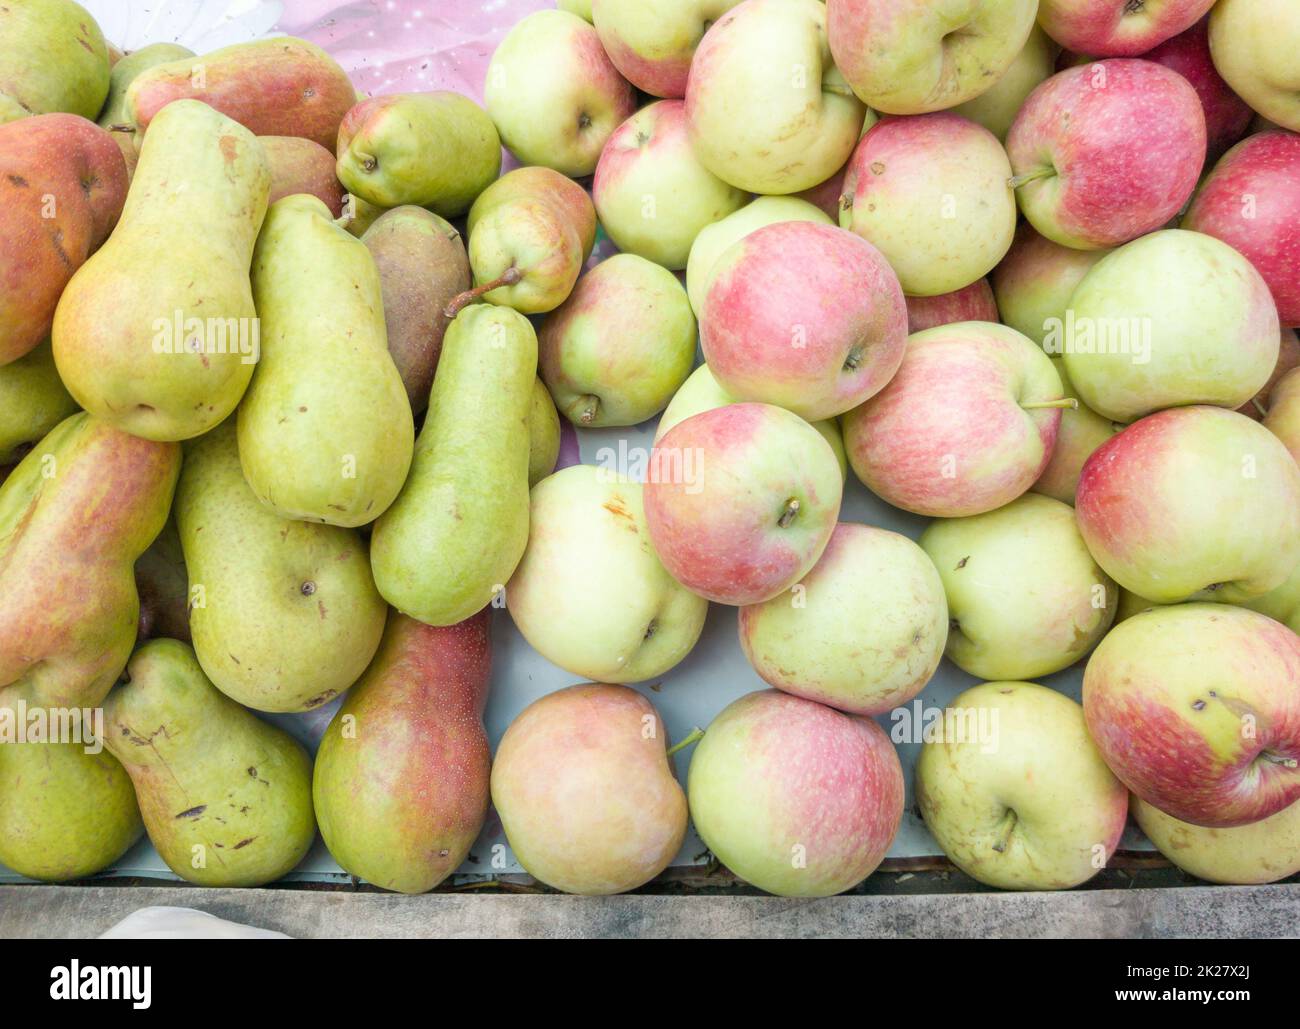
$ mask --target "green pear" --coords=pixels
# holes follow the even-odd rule
[[[386,213],[387,209],[370,203],[350,193],[344,195],[343,212],[338,223],[353,235],[361,238],[379,217]]]
[[[131,127],[131,114],[126,102],[126,89],[134,79],[149,68],[175,60],[195,56],[191,50],[178,44],[162,42],[148,45],[123,57],[112,66],[108,93],[97,121],[100,126],[113,132],[126,161],[129,172],[133,173],[138,159],[138,151],[133,133],[128,131]]]
[[[371,541],[371,559],[378,591],[395,608],[427,624],[443,626],[462,621],[486,606],[505,585],[522,555],[528,536],[529,419],[536,379],[537,341],[529,320],[509,308],[478,304],[459,312],[446,333],[430,399],[430,409],[417,443],[409,478],[393,506],[376,522]]]
[[[280,517],[261,504],[243,478],[232,420],[190,445],[176,500],[175,513],[189,579],[191,635],[201,666],[219,689],[241,703],[258,710],[286,712],[307,710],[321,705],[349,687],[367,666],[382,634],[386,609],[374,586],[364,543],[355,530]]]
[[[63,385],[55,367],[51,346],[48,341],[16,360],[0,366],[0,465],[16,461],[61,421],[76,411],[77,406]]]
[[[558,459],[561,439],[561,430],[558,412],[549,391],[539,376],[535,382],[529,416],[529,433],[530,447],[528,479],[530,488],[553,472]]]
[[[476,286],[448,307],[451,313],[478,295],[492,303],[505,305],[527,314],[551,311],[569,295],[595,242],[596,213],[589,195],[576,183],[550,168],[526,167],[512,171],[489,186],[474,203],[467,220],[470,264]]]
[[[490,609],[447,628],[428,626],[394,612],[389,619],[383,642],[368,670],[351,690],[323,736],[314,767],[313,796],[321,831],[331,853],[346,871],[381,887],[406,893],[427,892],[451,874],[464,860],[482,828],[489,801],[490,750],[482,719],[491,676]]]
[[[53,347],[58,370],[73,397],[85,408],[132,434],[155,440],[180,440],[202,434],[221,422],[239,404],[257,359],[258,325],[248,273],[253,247],[264,216],[271,177],[265,155],[252,133],[199,101],[185,99],[171,104],[155,119],[147,135],[120,221],[108,242],[80,268],[64,291],[54,318]]]
[[[284,731],[261,720],[224,695],[208,680],[189,645],[161,638],[140,646],[127,665],[128,682],[114,691],[104,704],[106,745],[130,775],[150,839],[171,870],[193,884],[224,887],[255,886],[274,881],[293,869],[308,852],[316,832],[311,796],[312,761],[300,744]]]
[[[116,681],[136,640],[139,605],[132,565],[159,533],[167,518],[181,462],[180,446],[140,440],[84,412],[67,417],[33,448],[0,486],[0,711],[20,700],[35,706],[82,707],[97,705]]]
[[[92,120],[98,115],[109,89],[110,71],[108,47],[96,21],[83,7],[71,0],[24,0],[0,4],[0,100],[6,99],[34,114],[66,111]]]
[[[483,109],[466,97],[451,91],[391,94],[362,100],[348,112],[339,128],[337,144],[337,176],[349,192],[386,209],[409,204],[428,207],[435,213],[448,218],[462,216],[478,196],[500,173],[501,143],[494,124]]]
[[[29,878],[55,882],[83,878],[97,873],[121,857],[143,835],[143,826],[132,783],[121,764],[109,752],[88,753],[84,744],[71,742],[6,742],[0,745],[0,863]]]
[[[237,416],[240,459],[249,485],[260,500],[280,516],[353,527],[374,521],[398,495],[410,465],[414,438],[413,417],[399,373],[387,349],[382,292],[377,267],[363,243],[336,225],[325,203],[305,193],[272,204],[254,253],[252,272],[255,305],[261,320],[262,356]]]

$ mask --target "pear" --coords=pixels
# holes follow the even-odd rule
[[[84,707],[98,705],[122,670],[136,638],[139,603],[132,566],[161,530],[170,507],[181,461],[180,447],[133,437],[84,412],[65,419],[32,449],[0,487],[0,710],[20,700],[35,706]]]
[[[554,471],[558,459],[561,442],[561,430],[558,412],[549,391],[538,376],[534,386],[529,416],[529,430],[530,450],[528,480],[530,488]]]
[[[108,237],[120,215],[127,192],[126,166],[113,137],[84,119],[68,114],[46,114],[0,125],[0,238],[5,241],[0,253],[0,366],[22,356],[47,339],[60,297],[75,272]]]
[[[292,136],[263,136],[258,139],[266,154],[271,174],[271,184],[268,204],[273,205],[281,199],[298,194],[310,194],[317,197],[325,204],[333,218],[338,219],[342,214],[344,191],[336,177],[334,157],[329,150],[310,140]]]
[[[0,97],[34,114],[65,112],[94,120],[109,90],[110,68],[108,48],[99,26],[83,6],[69,0],[27,0],[0,5]]]
[[[489,800],[490,752],[482,718],[490,680],[489,608],[461,624],[433,628],[394,612],[389,619],[382,644],[369,668],[349,693],[322,738],[314,769],[313,796],[322,835],[333,856],[346,871],[385,889],[408,893],[422,893],[439,884],[464,861],[484,822]]]
[[[505,305],[527,314],[551,311],[569,295],[594,244],[597,217],[589,195],[576,183],[550,168],[528,167],[514,170],[490,185],[476,200],[468,215],[469,257],[476,287],[451,304],[449,314],[479,295],[491,303]]]
[[[144,830],[131,781],[119,761],[107,752],[90,753],[82,742],[7,742],[0,744],[0,863],[29,878],[55,882],[89,877],[112,864],[139,840]]]
[[[169,518],[163,529],[135,564],[134,573],[140,604],[138,635],[140,641],[161,636],[190,642],[188,576],[178,532],[174,518]]]
[[[471,285],[468,258],[458,230],[438,215],[415,206],[403,206],[381,214],[361,236],[375,263],[381,281],[389,350],[401,376],[413,411],[418,414],[426,409],[433,377],[449,318],[443,313],[448,302]]]
[[[218,688],[242,704],[264,711],[291,712],[316,708],[347,688],[364,670],[380,641],[386,609],[374,586],[364,542],[354,530],[279,517],[259,502],[242,474],[233,419],[189,446],[174,509],[189,580],[191,635],[201,666]]]
[[[206,678],[190,647],[173,639],[148,641],[130,658],[127,683],[114,691],[104,704],[106,745],[130,775],[148,835],[166,864],[179,876],[198,885],[228,887],[260,885],[282,877],[302,860],[316,835],[311,800],[311,759],[297,741],[284,731],[262,721],[223,694]]]
[[[139,140],[164,108],[180,99],[198,100],[242,125],[258,136],[297,136],[311,140],[328,149],[333,149],[344,114],[356,103],[357,94],[344,69],[320,47],[301,39],[284,36],[231,45],[201,56],[184,58],[149,68],[129,82],[125,102],[128,118]]]
[[[129,174],[133,174],[138,158],[138,152],[129,122],[130,116],[126,102],[126,89],[134,79],[149,68],[172,61],[194,56],[193,52],[180,44],[163,42],[148,45],[125,56],[112,65],[109,90],[97,120],[100,126],[113,133],[126,163]]]
[[[464,620],[486,606],[506,583],[522,555],[528,535],[529,420],[536,374],[537,341],[529,320],[511,309],[478,304],[459,312],[446,333],[430,399],[430,409],[417,444],[409,478],[393,506],[376,522],[371,541],[371,559],[378,590],[393,607],[427,624],[446,626]]]
[[[58,377],[50,344],[46,341],[23,357],[0,367],[0,465],[15,462],[61,421],[76,411],[77,406]]]
[[[414,442],[413,418],[402,381],[387,348],[381,285],[375,264],[364,245],[336,224],[326,206],[316,197],[297,194],[272,206],[254,252],[252,272],[255,304],[261,320],[262,356],[238,415],[239,453],[249,487],[268,508],[281,516],[353,527],[371,522],[392,503],[407,476]]]
[[[385,209],[409,204],[427,207],[440,216],[451,218],[463,215],[478,196],[500,173],[501,143],[494,124],[483,109],[466,97],[451,91],[391,94],[362,100],[348,112],[339,129],[337,144],[337,176],[349,192]]]
[[[236,406],[247,387],[257,357],[258,329],[248,272],[269,189],[269,170],[263,149],[246,129],[198,101],[181,99],[157,116],[143,148],[120,221],[110,240],[75,274],[62,295],[54,320],[53,345],[58,370],[73,397],[85,408],[132,434],[155,440],[180,440],[199,435],[222,421]]]

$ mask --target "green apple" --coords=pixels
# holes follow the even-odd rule
[[[557,8],[580,17],[589,22],[593,22],[593,5],[592,0],[557,0]]]
[[[1268,413],[1263,420],[1263,425],[1282,441],[1295,459],[1300,462],[1300,369],[1295,369],[1284,375],[1274,386],[1269,395]]]
[[[1300,132],[1300,68],[1295,60],[1300,44],[1300,8],[1291,0],[1219,0],[1211,13],[1209,24],[1209,41],[1215,68],[1232,89],[1263,117],[1287,129]]]
[[[974,516],[934,520],[922,535],[919,543],[937,567],[945,589],[951,622],[946,654],[962,669],[984,680],[1035,678],[1064,669],[1088,653],[1107,631],[1114,617],[1118,588],[1092,558],[1076,526],[1074,512],[1066,503],[1028,492],[1002,508]]]
[[[1033,492],[1073,505],[1082,468],[1093,452],[1113,435],[1125,428],[1123,424],[1103,418],[1081,403],[1078,407],[1063,409],[1056,442],[1047,465],[1031,488]],[[1063,396],[1078,399],[1077,392],[1070,383],[1061,357],[1051,357],[1062,382]]]
[[[1286,878],[1300,871],[1300,801],[1258,822],[1230,828],[1204,827],[1176,819],[1134,795],[1131,799],[1131,811],[1140,828],[1163,855],[1182,870],[1207,881],[1226,884],[1266,884]]]
[[[522,635],[543,657],[578,676],[605,683],[637,682],[661,675],[690,653],[701,633],[708,604],[674,581],[657,558],[647,536],[641,485],[602,467],[575,464],[544,479],[531,490],[529,538],[525,553],[505,589],[506,606]]]
[[[986,682],[966,691],[950,703],[938,738],[926,740],[916,766],[916,796],[925,824],[946,855],[965,873],[986,885],[1015,890],[1067,889],[1089,880],[1101,869],[1117,847],[1127,818],[1128,792],[1107,766],[1086,732],[1083,710],[1077,702],[1047,687],[1025,682]]]
[[[1028,222],[1023,222],[1017,230],[1012,246],[990,277],[1002,322],[1042,345],[1050,330],[1065,323],[1072,294],[1089,270],[1110,251],[1105,249],[1088,251],[1069,248],[1040,235]]]
[[[1294,631],[1300,633],[1300,564],[1281,585],[1265,594],[1246,600],[1241,605],[1264,614],[1286,625]]]
[[[994,84],[976,97],[952,108],[954,112],[981,124],[1000,140],[1005,140],[1010,127],[1027,96],[1040,83],[1054,73],[1056,56],[1060,48],[1036,25],[1021,50]]]

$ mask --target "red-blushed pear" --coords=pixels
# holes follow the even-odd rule
[[[981,124],[1000,140],[1004,140],[1020,108],[1030,92],[1054,72],[1058,47],[1036,24],[1026,42],[1011,64],[992,86],[972,99],[953,108],[953,112]]]
[[[948,293],[925,297],[906,296],[909,335],[930,328],[962,321],[999,321],[999,313],[992,289],[987,279],[982,278],[961,289]]]
[[[1181,224],[1183,228],[1208,234],[1226,242],[1250,260],[1266,282],[1274,298],[1283,326],[1300,326],[1300,134],[1278,130],[1251,135],[1224,155],[1202,184]]]
[[[1139,420],[1098,448],[1083,467],[1076,498],[1076,513],[1084,540],[1102,568],[1120,585],[1159,604],[1204,599],[1237,604],[1281,586],[1300,561],[1300,469],[1283,444],[1264,427],[1232,411],[1210,405],[1169,409]]]
[[[1034,26],[1037,0],[959,0],[936,5],[930,0],[827,0],[827,23],[832,55],[857,94],[867,104],[883,113],[904,115],[938,111],[971,99],[985,91],[1012,64]]]
[[[1196,24],[1141,55],[1143,59],[1158,63],[1180,73],[1190,82],[1200,98],[1206,120],[1208,149],[1211,157],[1215,157],[1237,142],[1249,131],[1254,111],[1228,86],[1214,66],[1209,45],[1207,18],[1203,18]]]
[[[1105,57],[1133,57],[1141,54],[1190,27],[1210,9],[1215,0],[1071,0],[1041,0],[1038,15],[1039,24],[1051,37],[1068,50]]]
[[[1219,0],[1212,11],[1209,24],[1209,42],[1215,66],[1226,81],[1259,115],[1281,127],[1300,132],[1300,66],[1295,59],[1300,47],[1300,7],[1291,0]]]
[[[1181,74],[1149,61],[1113,59],[1067,69],[1046,80],[1030,94],[1007,135],[1006,146],[1015,175],[1012,181],[1022,213],[1040,233],[1059,243],[1081,250],[1116,246],[1160,227],[1177,214],[1193,191],[1206,156],[1206,122],[1197,93]]]
[[[657,97],[679,98],[684,96],[692,57],[706,30],[740,0],[658,0],[648,3],[643,0],[591,0],[590,18],[610,59],[624,77],[640,90]]]
[[[839,523],[818,563],[791,592],[739,610],[740,646],[753,667],[767,683],[785,692],[856,714],[880,715],[915,698],[931,679],[943,655],[949,620],[943,585],[930,559],[915,543],[900,534],[861,524]]]
[[[1009,249],[1016,229],[1016,203],[1008,183],[1012,170],[1002,145],[987,129],[957,115],[945,112],[920,116],[884,119],[867,132],[854,152],[845,176],[839,219],[841,224],[877,246],[897,273],[906,294],[930,296],[964,288],[993,269]]]
[[[688,138],[684,103],[679,100],[662,100],[640,110],[617,128],[606,144],[595,171],[591,191],[600,223],[618,248],[675,270],[685,268],[693,241],[701,230],[742,207],[750,197],[717,177],[697,161]]]
[[[1229,827],[1258,822],[1300,800],[1300,638],[1284,625],[1256,612],[1228,605],[1197,603],[1152,608],[1123,621],[1111,631],[1090,657],[1084,674],[1083,703],[1089,733],[1111,769],[1133,793],[1171,816],[1200,826]]]
[[[938,517],[973,515],[1001,507],[1029,489],[1048,462],[1058,431],[1062,409],[1077,402],[1064,397],[1061,381],[1048,357],[1027,337],[1005,326],[983,322],[962,322],[927,330],[909,337],[903,363],[887,387],[869,401],[844,416],[842,426],[851,467],[866,486],[889,504],[920,514]]]
[[[534,701],[515,718],[500,741],[491,773],[491,796],[514,856],[529,873],[553,888],[582,895],[607,895],[632,890],[658,875],[675,857],[684,838],[688,818],[686,798],[673,773],[666,728],[654,706],[636,691],[620,685],[586,684],[559,690]]]
[[[1053,328],[1059,332],[1066,320],[1071,297],[1080,280],[1109,250],[1079,250],[1056,243],[1039,234],[1029,223],[1020,224],[1011,248],[992,274],[991,281],[1002,322],[1042,345]]]
[[[695,828],[714,856],[736,875],[768,893],[791,897],[827,897],[850,889],[876,869],[892,844],[903,815],[904,785],[901,764],[885,732],[868,718],[843,713],[808,700],[773,690],[751,693],[733,702],[714,719],[692,755],[687,791]]]
[[[800,581],[819,559],[836,525],[843,487],[839,465],[829,443],[809,424],[787,410],[766,404],[738,403],[702,412],[679,423],[656,442],[650,458],[643,496],[651,543],[670,574],[693,592],[717,602],[739,605],[765,602]]]
[[[1100,415],[1125,422],[1164,408],[1193,404],[1215,404],[1233,409],[1250,400],[1269,379],[1278,360],[1280,335],[1276,309],[1264,280],[1244,257],[1219,240],[1197,232],[1173,229],[1153,232],[1110,253],[1089,270],[1072,295],[1064,327],[1043,341],[1048,353],[1063,353],[1064,363],[1081,400]]]
[[[1185,872],[1214,883],[1251,885],[1275,882],[1300,872],[1300,801],[1266,818],[1246,825],[1227,828],[1204,827],[1178,820],[1135,796],[1131,798],[1130,809],[1138,825],[1164,857]]]
[[[1269,379],[1255,396],[1236,410],[1241,413],[1255,420],[1262,420],[1268,412],[1273,389],[1288,372],[1300,365],[1300,341],[1294,329],[1282,328],[1277,362]]]
[[[780,405],[811,421],[834,417],[856,406],[882,389],[900,365],[907,335],[906,303],[896,275],[878,249],[852,233],[832,226],[800,221],[771,224],[748,234],[726,250],[713,265],[700,325],[703,354],[719,384],[736,398]]]
[[[1080,402],[1078,408],[1063,408],[1058,435],[1049,462],[1031,488],[1033,492],[1073,505],[1079,480],[1084,464],[1096,449],[1126,426],[1121,423],[1104,418]],[[1070,382],[1063,361],[1060,357],[1052,357],[1053,364],[1061,378],[1064,396],[1077,398],[1077,392]]]
[[[1128,795],[1089,740],[1079,704],[1054,690],[1029,682],[981,683],[956,697],[946,709],[943,722],[925,742],[915,770],[917,802],[928,829],[952,862],[977,881],[1003,889],[1067,889],[1093,878],[1117,848],[1127,817]]]
[[[1263,418],[1263,425],[1284,444],[1294,459],[1300,462],[1300,371],[1293,370],[1282,377],[1272,389],[1267,415]]]
[[[720,178],[745,191],[772,194],[796,193],[824,182],[843,166],[859,136],[867,112],[833,63],[826,39],[824,4],[816,0],[747,0],[722,16],[707,32],[694,53],[686,93],[687,117],[692,145],[700,162]]]

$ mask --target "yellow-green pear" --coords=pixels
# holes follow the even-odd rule
[[[530,488],[554,471],[558,458],[561,439],[561,430],[558,412],[548,390],[539,376],[535,382],[529,416],[529,432],[530,448],[528,482]]]
[[[77,406],[61,382],[55,366],[51,347],[47,340],[25,355],[0,367],[0,466],[19,459],[25,451],[41,439],[62,420],[76,411]]]
[[[65,112],[95,119],[109,90],[110,66],[108,49],[100,27],[85,8],[71,0],[20,0],[0,5],[0,106],[23,109],[30,114]]]

